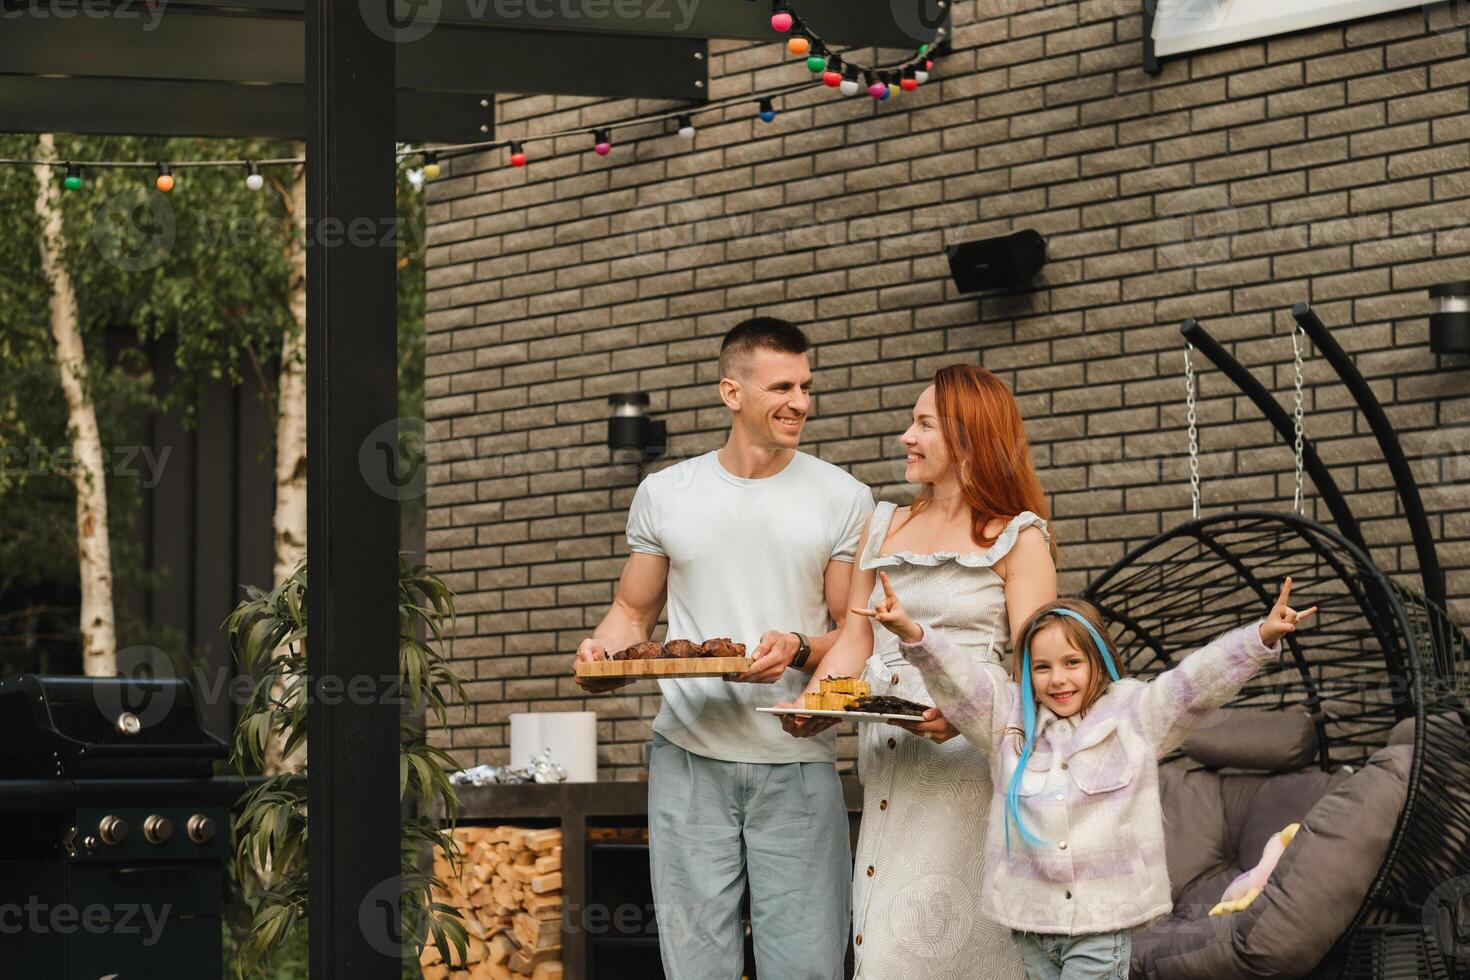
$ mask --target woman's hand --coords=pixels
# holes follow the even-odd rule
[[[903,728],[921,737],[925,737],[937,744],[941,744],[961,733],[943,715],[939,708],[932,707],[926,710],[920,721],[904,721],[890,720],[890,724]]]
[[[923,638],[923,631],[902,607],[892,589],[886,573],[880,571],[879,575],[885,598],[870,608],[853,607],[851,611],[860,615],[875,619],[904,643],[915,643]]]
[[[1295,631],[1300,621],[1314,614],[1318,607],[1314,606],[1302,612],[1297,612],[1288,605],[1292,579],[1288,575],[1274,606],[1259,628],[1261,641],[1268,647],[1276,645],[1285,636]]]

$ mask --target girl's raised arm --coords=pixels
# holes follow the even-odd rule
[[[928,691],[945,718],[983,752],[989,753],[1003,735],[1012,711],[1017,689],[1000,665],[987,662],[979,664],[958,648],[941,632],[923,624],[918,624],[923,634],[915,643],[900,642],[900,650],[904,657],[920,669]]]
[[[1289,576],[1269,616],[1255,623],[1235,629],[1187,656],[1181,663],[1147,683],[1137,702],[1139,726],[1161,755],[1176,748],[1195,731],[1211,711],[1227,702],[1268,662],[1280,654],[1282,637],[1295,630],[1299,620],[1316,612],[1315,606],[1299,614],[1288,605],[1291,583]]]

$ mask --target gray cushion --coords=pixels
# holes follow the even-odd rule
[[[1262,894],[1244,911],[1209,920],[1201,903],[1181,905],[1172,916],[1134,935],[1132,975],[1147,980],[1213,980],[1224,977],[1300,978],[1310,973],[1346,929],[1379,871],[1405,799],[1412,751],[1410,746],[1392,745],[1376,752],[1362,769],[1343,780],[1304,816],[1302,830],[1287,849]],[[1258,777],[1267,784],[1306,774]],[[1228,812],[1232,805],[1224,788],[1221,797]],[[1258,822],[1275,821],[1279,813]],[[1258,847],[1250,863],[1260,859]]]
[[[1223,889],[1242,871],[1255,866],[1269,837],[1291,823],[1301,821],[1322,796],[1348,777],[1346,772],[1330,774],[1315,770],[1272,776],[1245,774],[1224,775],[1206,771],[1188,772],[1176,764],[1160,768],[1161,801],[1165,819],[1166,854],[1175,905],[1204,905],[1199,915],[1218,902]]]
[[[1184,753],[1202,765],[1274,772],[1291,772],[1308,766],[1316,762],[1318,745],[1317,729],[1307,711],[1299,706],[1276,711],[1256,709],[1218,709],[1203,719],[1182,746]]]

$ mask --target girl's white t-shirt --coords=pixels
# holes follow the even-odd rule
[[[842,469],[799,451],[779,473],[763,479],[744,479],[726,472],[715,450],[648,476],[638,488],[628,517],[627,538],[630,550],[668,557],[667,639],[703,640],[727,636],[753,651],[766,630],[797,631],[813,637],[833,628],[823,586],[829,560],[854,561],[861,530],[874,506],[870,489]],[[789,669],[773,684],[732,683],[716,678],[659,681],[664,702],[653,726],[656,733],[693,754],[726,761],[761,763],[835,762],[835,731],[800,740],[785,733],[776,716],[757,713],[754,708],[797,700],[809,680],[808,673]]]

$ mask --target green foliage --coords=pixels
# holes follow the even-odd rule
[[[399,664],[401,688],[409,712],[400,721],[400,798],[414,803],[415,816],[401,827],[402,937],[415,954],[428,942],[435,942],[445,959],[463,959],[467,938],[457,910],[431,901],[431,887],[443,884],[422,868],[421,855],[435,845],[456,856],[458,852],[452,835],[431,817],[437,806],[452,821],[458,797],[446,773],[458,766],[448,752],[427,744],[422,727],[410,716],[425,713],[444,725],[450,703],[465,703],[464,689],[438,648],[452,638],[454,618],[453,594],[437,577],[400,559],[399,592]],[[225,623],[236,658],[254,683],[236,729],[231,760],[242,775],[261,767],[268,738],[278,736],[287,756],[303,744],[307,733],[307,681],[306,562],[302,562],[288,580],[268,592],[253,588]],[[241,941],[236,969],[242,978],[274,959],[306,917],[308,840],[305,787],[298,776],[282,775],[263,780],[246,795],[236,825],[236,876],[252,902],[254,916],[249,934]]]
[[[81,188],[63,193],[63,260],[74,282],[103,446],[107,447],[109,508],[119,647],[146,643],[182,657],[178,636],[139,620],[123,597],[140,594],[155,584],[137,530],[144,488],[138,472],[125,472],[127,455],[145,442],[147,420],[157,412],[174,413],[186,423],[193,419],[203,385],[215,379],[254,391],[274,410],[277,359],[287,333],[295,329],[288,302],[291,273],[285,250],[292,230],[285,208],[293,168],[263,167],[264,190],[248,190],[243,167],[175,168],[176,185],[168,195],[155,189],[153,170],[84,168]],[[80,663],[74,498],[65,464],[71,453],[50,335],[47,284],[41,274],[35,180],[29,167],[0,167],[0,256],[7,274],[0,281],[0,674],[22,669],[75,673]],[[400,415],[423,417],[424,199],[402,164],[398,182]],[[57,136],[60,160],[261,159],[293,156],[296,148],[280,141]],[[35,136],[0,134],[0,157],[23,160],[36,156]],[[423,521],[422,499],[403,502],[410,518]],[[272,450],[269,440],[258,447],[262,457]],[[153,377],[160,360],[166,375]]]

